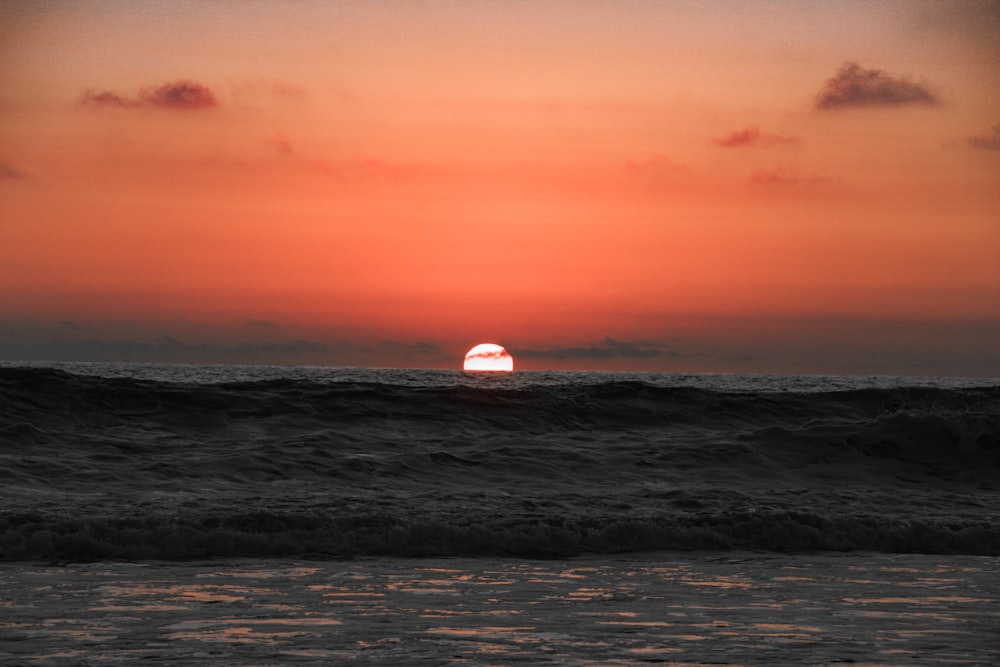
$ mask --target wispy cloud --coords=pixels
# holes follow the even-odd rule
[[[181,80],[165,84],[157,87],[144,89],[135,97],[127,97],[108,90],[88,90],[82,96],[81,103],[88,106],[115,108],[155,108],[182,111],[211,109],[219,106],[219,102],[211,89],[199,83]]]
[[[855,107],[896,107],[910,105],[936,105],[940,101],[937,95],[924,84],[911,81],[904,77],[895,77],[876,69],[867,69],[854,62],[848,62],[841,66],[834,76],[827,80],[816,98],[815,105],[818,110],[834,110]]]
[[[86,328],[75,321],[66,319],[61,319],[58,323],[64,327],[64,328],[74,332],[84,332],[88,330]]]
[[[0,161],[0,180],[18,180],[26,178],[27,174],[15,168],[11,165],[5,162]]]
[[[662,153],[657,153],[648,157],[640,159],[631,159],[626,162],[626,166],[630,172],[638,174],[651,175],[675,173],[686,173],[688,170],[686,166],[682,164],[672,160]]]
[[[276,152],[286,155],[290,155],[294,153],[293,147],[289,139],[284,135],[280,133],[277,133],[271,137],[268,143]]]
[[[359,157],[342,160],[323,159],[316,162],[316,168],[329,178],[344,182],[373,181],[381,180],[394,182],[404,181],[419,175],[424,168],[420,165],[397,163],[374,157]],[[279,147],[274,147],[280,151]]]
[[[259,79],[246,81],[232,88],[233,94],[240,95],[246,94],[270,96],[278,98],[295,99],[305,99],[308,95],[308,91],[304,87],[275,79]]]
[[[739,148],[755,146],[792,145],[800,143],[799,139],[790,135],[761,132],[757,126],[751,126],[744,129],[733,131],[712,140],[717,145],[724,148]]]
[[[680,356],[676,353],[667,351],[658,346],[648,343],[635,343],[616,340],[607,336],[603,341],[595,345],[580,347],[560,347],[541,349],[524,348],[511,350],[511,354],[517,357],[536,359],[569,360],[578,359],[611,359],[616,358],[639,359],[646,359],[664,356]]]
[[[675,188],[682,187],[694,179],[691,169],[686,165],[673,159],[662,153],[656,153],[645,156],[626,160],[624,164],[624,175],[628,183],[655,191],[661,191],[665,188]]]
[[[436,356],[441,355],[442,351],[438,345],[432,342],[424,341],[409,342],[389,339],[378,341],[374,343],[353,343],[349,341],[342,341],[338,342],[339,349],[345,351],[356,350],[367,353],[378,353],[388,355],[398,355],[402,354],[424,356]]]
[[[295,364],[330,364],[346,366],[372,366],[437,365],[443,362],[458,364],[453,354],[444,351],[435,342],[382,339],[318,339],[276,335],[287,328],[280,323],[262,319],[247,319],[239,323],[242,331],[227,339],[191,340],[188,335],[200,337],[197,333],[185,335],[154,329],[140,334],[114,333],[121,330],[121,323],[105,322],[83,323],[69,319],[50,322],[8,321],[0,317],[0,359],[17,360],[163,362],[174,363]]]
[[[769,187],[789,187],[822,183],[824,179],[816,175],[804,174],[792,169],[782,166],[769,169],[759,169],[750,176],[749,181],[751,185]]]
[[[973,148],[988,150],[996,150],[1000,151],[1000,124],[993,126],[991,134],[973,136],[966,140],[966,144]]]
[[[138,106],[138,101],[128,99],[110,91],[102,90],[88,90],[81,96],[81,103],[88,106],[109,107],[116,107],[125,108]]]
[[[7,359],[44,359],[72,361],[123,361],[201,363],[317,363],[336,350],[327,343],[298,339],[262,342],[204,343],[188,343],[163,332],[152,340],[142,341],[104,338],[96,331],[66,323],[51,339],[38,341],[0,340],[0,353]]]

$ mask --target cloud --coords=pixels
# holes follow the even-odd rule
[[[542,349],[511,349],[511,355],[524,358],[565,360],[576,359],[610,359],[615,358],[646,359],[664,356],[679,356],[677,353],[666,351],[647,343],[634,343],[619,341],[607,336],[603,341],[596,345],[587,347],[565,347]]]
[[[967,145],[973,148],[988,150],[996,150],[1000,151],[1000,123],[992,128],[992,134],[986,135],[982,135],[971,137],[966,140]]]
[[[304,87],[288,83],[277,79],[271,80],[261,78],[247,81],[233,87],[232,92],[237,95],[250,94],[248,95],[268,96],[293,100],[305,99],[308,95],[308,91]]]
[[[319,172],[332,179],[344,182],[351,182],[383,180],[393,182],[399,182],[407,180],[419,175],[422,168],[420,165],[391,162],[375,157],[358,157],[338,161],[323,159],[316,161],[316,167]]]
[[[220,339],[214,333],[211,340],[189,338],[204,335],[190,332],[186,335],[160,330],[146,330],[130,322],[123,334],[121,322],[103,322],[85,323],[68,319],[47,322],[31,321],[7,321],[0,317],[0,360],[104,361],[183,363],[203,363],[414,367],[425,366],[458,365],[461,359],[452,352],[446,352],[434,342],[421,340],[403,341],[388,339],[323,339],[278,335],[287,326],[267,319],[246,319],[237,323],[242,331]]]
[[[629,159],[624,163],[624,173],[629,183],[633,183],[641,187],[652,188],[659,191],[666,187],[671,188],[679,187],[693,179],[693,175],[690,169],[684,164],[674,160],[661,153],[656,153],[645,157]]]
[[[508,353],[501,347],[492,348],[476,349],[474,353],[471,351],[465,356],[465,362],[467,363],[472,360],[502,361],[508,359]]]
[[[140,98],[145,105],[172,110],[194,110],[218,107],[218,102],[210,89],[200,84],[186,81],[178,81],[142,91]]]
[[[81,102],[85,105],[92,106],[115,107],[125,108],[138,106],[137,101],[129,100],[115,93],[109,91],[97,90],[88,90],[82,95]]]
[[[290,141],[283,134],[277,133],[271,137],[268,143],[276,152],[287,155],[293,154],[294,150]]]
[[[87,329],[76,322],[72,320],[63,319],[58,321],[58,323],[67,329],[76,332],[83,332]]]
[[[278,353],[321,353],[327,351],[328,346],[322,343],[305,340],[295,339],[295,340],[271,342],[256,344],[251,344],[245,343],[236,348],[239,351],[253,354],[260,352],[265,354]]]
[[[662,153],[657,153],[647,158],[639,160],[628,160],[626,164],[628,169],[633,173],[646,174],[686,173],[688,170],[683,164],[675,162]]]
[[[737,148],[753,146],[784,145],[796,144],[801,141],[797,138],[789,135],[762,133],[757,126],[751,126],[744,129],[730,132],[723,136],[712,140],[716,145],[726,148]]]
[[[211,109],[219,106],[219,102],[211,89],[199,83],[181,80],[169,83],[153,88],[142,89],[137,97],[126,97],[114,92],[103,90],[88,90],[82,96],[81,103],[88,106],[119,108],[155,108],[181,111]]]
[[[815,105],[818,110],[832,110],[854,107],[895,107],[907,105],[935,105],[939,103],[939,99],[925,84],[913,82],[905,78],[894,77],[876,69],[866,69],[856,63],[848,62],[843,65],[832,78],[828,79],[816,98]]]
[[[28,177],[25,173],[17,169],[5,162],[0,162],[0,180],[19,180]]]
[[[340,341],[339,346],[345,351],[355,350],[367,353],[378,353],[387,355],[414,354],[424,356],[438,356],[443,352],[436,343],[426,341],[406,342],[395,340],[381,340],[374,344],[365,343],[365,344],[354,343],[347,341]]]
[[[181,341],[168,334],[161,334],[151,341],[140,341],[120,339],[106,340],[91,330],[67,325],[53,337],[45,341],[0,340],[0,356],[9,360],[98,361],[153,362],[178,363],[315,363],[331,353],[331,347],[325,343],[297,339],[257,343],[244,342],[222,343],[189,343]]]
[[[788,187],[821,183],[824,179],[814,175],[809,175],[800,173],[782,166],[771,169],[759,169],[750,176],[749,181],[752,185],[771,187]]]

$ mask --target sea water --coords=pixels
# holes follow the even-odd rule
[[[559,556],[658,549],[862,550],[1000,555],[1000,386],[988,380],[536,372],[492,374],[418,370],[75,364],[60,367],[0,367],[0,470],[4,477],[0,537],[1,559],[165,558],[265,556],[456,555]]]
[[[363,661],[383,654],[384,664],[406,664],[405,655],[434,664],[624,664],[639,660],[781,662],[746,646],[795,643],[797,663],[815,648],[818,660],[867,659],[883,664],[977,663],[995,647],[996,634],[971,620],[995,611],[1000,528],[1000,381],[977,379],[534,372],[474,374],[453,371],[108,364],[6,364],[0,365],[0,560],[7,561],[0,580],[0,633],[25,640],[4,655],[24,660],[92,661],[101,650],[82,649],[71,631],[107,605],[123,607],[80,636],[148,637],[150,655],[197,663],[204,655],[236,659],[238,646],[282,646],[270,664],[295,660]],[[309,587],[290,575],[279,588],[299,613],[283,616],[291,634],[269,636],[249,619],[265,603],[253,593],[269,571],[287,572],[293,561],[319,570]],[[244,592],[204,603],[239,607],[205,616],[190,609],[204,590],[195,579],[245,571]],[[876,616],[886,632],[841,655],[817,648],[865,629]],[[567,627],[600,620],[613,636],[587,630],[599,649],[589,654]],[[318,595],[329,580],[364,576],[372,580],[339,598]],[[309,625],[330,617],[331,604],[357,621],[346,635]],[[699,588],[655,568],[670,562],[702,573]],[[160,641],[200,636],[199,658]],[[72,610],[56,632],[39,617],[60,605]],[[908,628],[914,641],[886,654],[877,647]],[[396,577],[441,583],[418,584],[406,595],[389,596]],[[386,615],[365,616],[367,594],[383,595]],[[711,644],[698,647],[693,619],[713,627]],[[380,624],[395,613],[408,625],[395,635]],[[575,564],[581,566],[572,591],[556,586]],[[791,621],[812,594],[817,599],[802,626]],[[512,613],[489,625],[489,611],[509,603]],[[462,580],[511,580],[481,589]],[[116,582],[103,589],[89,588],[104,575]],[[552,590],[531,579],[532,563]],[[501,652],[489,659],[469,647]]]

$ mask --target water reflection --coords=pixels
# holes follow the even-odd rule
[[[207,620],[194,620],[182,621],[164,627],[164,638],[171,641],[176,639],[218,642],[259,643],[273,644],[285,639],[307,635],[310,628],[335,626],[343,623],[337,619],[318,617],[301,617],[299,618],[227,618]],[[292,630],[284,630],[290,626]]]
[[[992,559],[958,558],[949,566],[931,558],[867,555],[864,559],[836,556],[716,558],[581,559],[557,562],[446,559],[437,561],[368,560],[314,564],[294,563],[160,565],[140,568],[113,564],[51,568],[0,566],[0,635],[14,639],[0,644],[0,662],[94,662],[98,653],[117,656],[105,664],[131,664],[146,660],[196,665],[210,654],[216,662],[258,662],[265,649],[268,663],[397,665],[411,663],[496,665],[545,662],[590,666],[632,664],[636,661],[765,664],[828,663],[849,659],[860,662],[922,664],[988,662],[1000,622],[995,600],[983,592],[1000,588],[1000,576]]]

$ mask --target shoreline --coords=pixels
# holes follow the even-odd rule
[[[791,555],[745,552],[653,552],[639,556],[593,557],[548,560],[483,558],[365,558],[349,561],[239,559],[176,563],[95,563],[63,566],[0,564],[0,604],[7,641],[0,643],[0,658],[20,664],[76,664],[97,660],[107,665],[161,660],[180,665],[254,662],[313,665],[330,663],[496,665],[523,663],[550,665],[624,665],[650,661],[739,663],[783,665],[853,661],[911,665],[986,664],[995,654],[1000,624],[1000,562],[997,558],[864,553]]]

